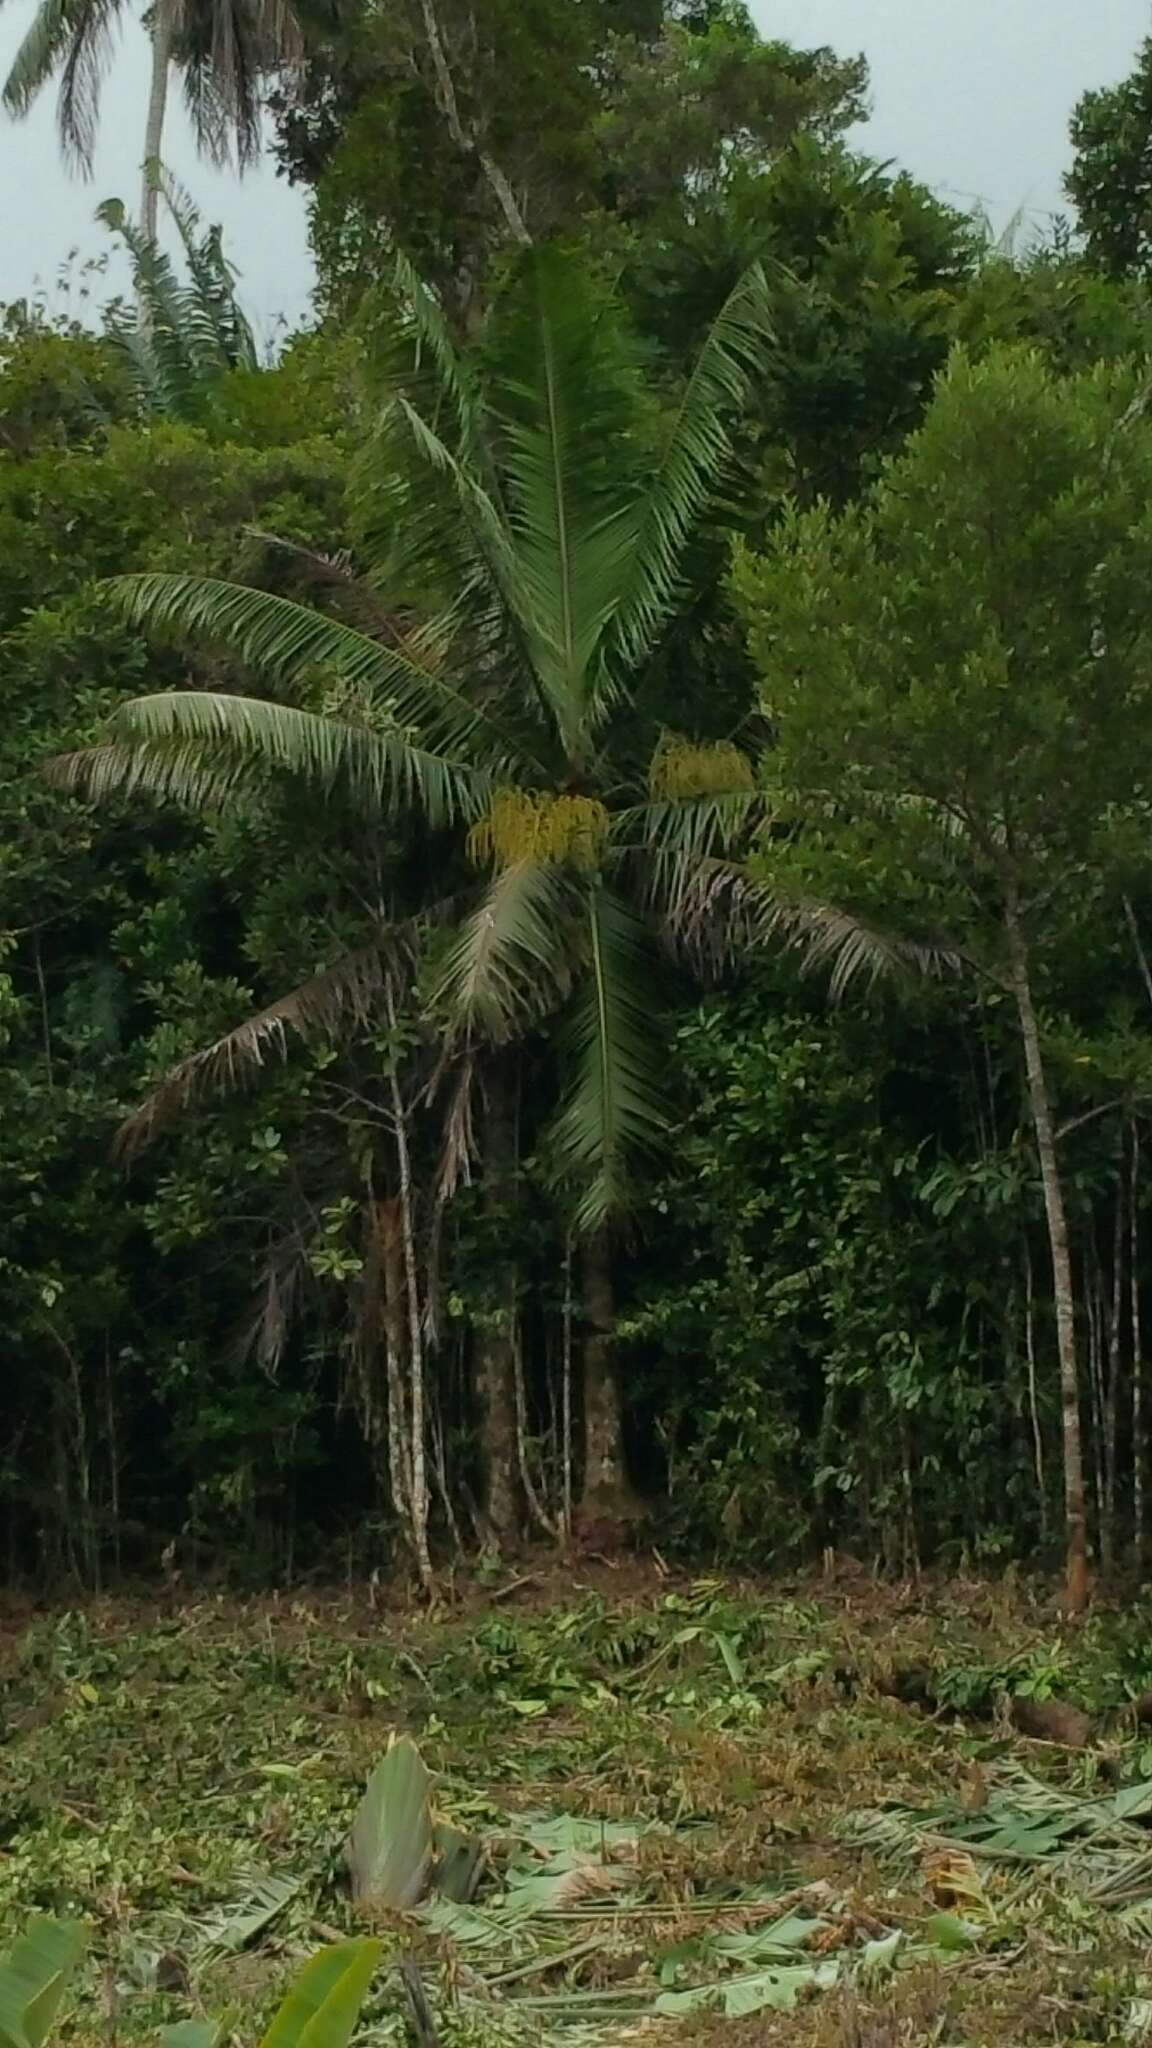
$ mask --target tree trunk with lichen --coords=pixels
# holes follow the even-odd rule
[[[1011,877],[1006,885],[1004,919],[1011,980],[1021,1032],[1030,1105],[1040,1167],[1051,1258],[1061,1396],[1066,1548],[1066,1601],[1069,1612],[1082,1613],[1088,1598],[1086,1519],[1073,1271],[1054,1123],[1031,984],[1028,948],[1016,886]]]
[[[621,1400],[615,1361],[616,1317],[610,1237],[603,1227],[587,1238],[581,1251],[584,1306],[583,1381],[584,1464],[579,1514],[584,1521],[628,1518],[634,1506],[624,1461]]]

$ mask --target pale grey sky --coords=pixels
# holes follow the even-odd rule
[[[1060,178],[1068,160],[1067,121],[1073,103],[1086,86],[1115,81],[1129,69],[1140,39],[1152,30],[1151,0],[862,0],[751,0],[762,31],[805,45],[827,42],[846,53],[863,49],[871,66],[873,118],[853,139],[876,156],[893,159],[960,205],[982,202],[999,226],[1022,207],[1037,219],[1061,209]],[[107,82],[94,178],[87,184],[67,176],[55,140],[53,89],[23,124],[0,116],[0,301],[44,289],[55,304],[63,303],[55,281],[72,248],[83,258],[100,254],[109,240],[92,218],[98,200],[115,195],[135,206],[147,76],[143,33],[127,27]],[[295,323],[306,310],[310,274],[303,200],[265,167],[238,181],[196,161],[182,110],[172,109],[165,158],[211,220],[224,219],[228,251],[242,272],[242,298],[262,332],[270,335],[279,317]],[[34,0],[8,0],[0,15],[0,71],[5,71],[33,12]]]

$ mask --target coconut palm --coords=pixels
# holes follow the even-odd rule
[[[130,621],[228,654],[276,696],[184,690],[126,703],[100,745],[62,765],[63,777],[94,796],[140,788],[198,806],[221,806],[283,771],[376,808],[412,809],[452,835],[476,878],[456,902],[453,938],[431,1004],[449,1050],[496,1046],[547,1033],[558,1044],[559,1100],[546,1148],[585,1247],[588,1342],[585,1364],[585,1500],[601,1513],[623,1495],[619,1410],[611,1364],[610,1230],[634,1196],[641,1168],[669,1136],[659,1021],[661,958],[734,942],[739,925],[760,909],[733,856],[758,806],[751,761],[733,743],[651,730],[643,715],[642,685],[681,600],[681,558],[729,455],[729,429],[767,344],[770,292],[759,269],[745,276],[722,311],[654,448],[654,395],[645,389],[621,314],[585,270],[553,249],[526,252],[498,308],[482,361],[457,353],[431,294],[402,272],[402,356],[361,481],[365,578],[358,621],[229,582],[177,575],[130,577],[112,588]],[[357,954],[180,1066],[143,1108],[143,1126],[281,1043],[286,1026],[326,1029],[371,1007],[374,958],[382,971],[393,936],[383,929]],[[327,710],[310,709],[307,691],[322,676]]]
[[[151,41],[152,64],[142,157],[141,231],[154,241],[157,227],[157,188],[150,168],[160,162],[170,73],[173,62],[180,68],[198,146],[216,162],[226,162],[233,152],[240,169],[255,159],[260,144],[260,83],[268,73],[291,64],[301,52],[301,30],[292,0],[154,0],[142,13]],[[87,176],[91,169],[99,114],[101,85],[126,0],[41,0],[0,92],[8,112],[22,118],[51,79],[59,78],[58,127],[65,158]]]

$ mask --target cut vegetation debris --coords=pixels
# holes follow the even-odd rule
[[[826,2048],[936,2042],[943,2048],[1136,2040],[1152,1999],[1152,1752],[1132,1706],[1152,1683],[1152,1615],[1099,1616],[1065,1637],[1019,1593],[949,1587],[943,1597],[745,1590],[712,1580],[612,1598],[604,1591],[405,1623],[335,1602],[240,1608],[221,1599],[163,1613],[107,1607],[32,1621],[0,1665],[0,1949],[48,1921],[85,1923],[88,1941],[48,2033],[87,2048],[169,2048],[261,2041],[300,1971],[351,1940],[378,1944],[354,2038],[366,2048],[593,2048],[657,2037]],[[1085,1750],[1024,1739],[1003,1704],[1026,1689],[1084,1703],[1097,1733]],[[0,2005],[1,2048],[34,2048],[23,1995]]]

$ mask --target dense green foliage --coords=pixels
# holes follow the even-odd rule
[[[546,1533],[602,1545],[645,1517],[666,1549],[763,1562],[845,1545],[904,1569],[925,1558],[1055,1557],[1082,1467],[1088,1544],[1104,1567],[1142,1560],[1147,1532],[1148,907],[1144,577],[1149,446],[1140,79],[1082,104],[1072,184],[1086,239],[1014,256],[906,176],[846,147],[866,82],[860,60],[762,41],[740,7],[497,6],[484,14],[424,0],[401,10],[313,9],[304,64],[272,96],[283,165],[312,189],[319,324],[261,365],[216,231],[174,192],[183,268],[106,208],[132,249],[141,317],[114,309],[99,335],[11,310],[0,341],[0,935],[0,1290],[10,1363],[0,1390],[0,1556],[9,1577],[381,1570]]]

